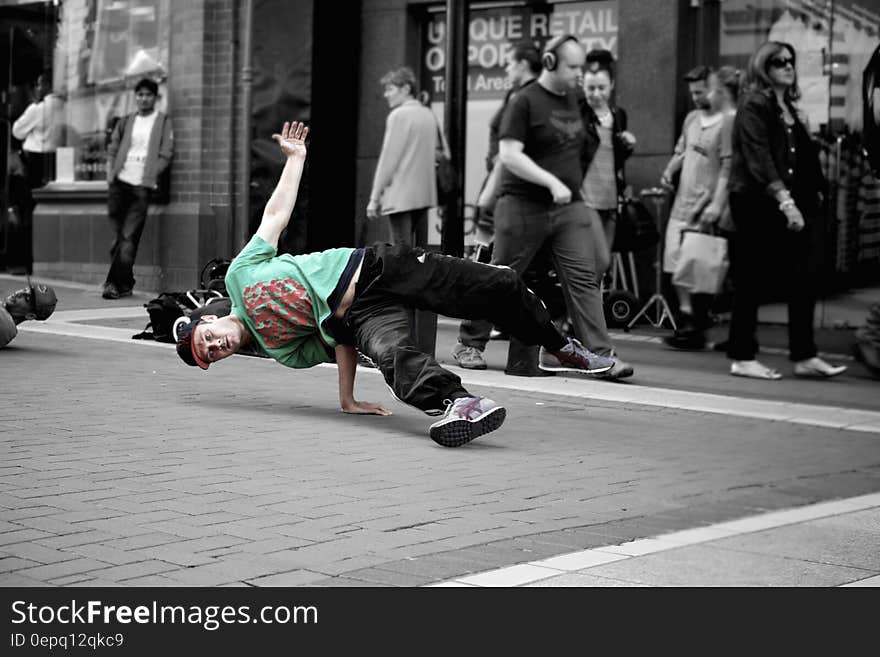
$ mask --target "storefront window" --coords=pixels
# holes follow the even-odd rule
[[[170,0],[65,0],[61,6],[58,34],[54,56],[54,90],[64,100],[62,148],[58,149],[56,182],[106,181],[106,147],[109,134],[118,119],[134,110],[133,86],[143,77],[149,77],[160,83],[160,97],[156,108],[167,111],[167,95],[163,83],[167,75],[169,51],[169,18]]]
[[[873,51],[880,40],[880,14],[876,10],[876,3],[865,0],[835,0],[831,2],[791,2],[787,0],[725,0],[721,7],[720,49],[721,63],[745,68],[751,55],[761,43],[767,40],[783,41],[791,44],[797,53],[797,74],[802,96],[799,106],[808,117],[813,131],[827,129],[830,134],[862,131],[862,101],[861,94],[862,76]]]
[[[586,49],[607,49],[617,56],[618,40],[618,0],[599,0],[587,2],[561,2],[501,7],[495,2],[489,6],[471,5],[469,15],[465,174],[465,245],[470,246],[473,241],[473,205],[487,172],[486,165],[490,121],[511,86],[504,73],[514,44],[529,40],[540,48],[552,37],[561,34],[571,34],[579,38]],[[423,88],[430,93],[432,110],[442,123],[445,96],[444,81],[445,72],[446,18],[444,7],[438,6],[428,13],[422,31],[421,81]],[[441,222],[435,211],[431,211],[428,244],[440,244]]]

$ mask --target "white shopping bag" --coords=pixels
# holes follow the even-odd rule
[[[680,254],[672,280],[673,284],[694,293],[717,294],[720,290],[728,269],[727,239],[695,230],[683,230]]]

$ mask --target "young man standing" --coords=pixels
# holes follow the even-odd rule
[[[137,112],[119,120],[114,128],[108,148],[108,215],[115,233],[111,248],[111,263],[101,295],[106,299],[116,299],[131,295],[135,283],[133,268],[146,219],[151,194],[157,189],[158,176],[169,166],[173,153],[173,135],[170,117],[154,108],[159,95],[156,81],[146,78],[138,82],[134,90]]]
[[[681,250],[682,230],[713,230],[726,207],[727,189],[732,151],[730,137],[732,117],[726,121],[719,102],[720,94],[711,92],[717,85],[716,73],[706,66],[699,66],[685,76],[695,108],[685,118],[682,131],[674,152],[661,177],[661,186],[672,189],[671,179],[680,171],[680,179],[671,210],[666,232],[663,266],[664,273],[672,274],[675,270]],[[705,331],[708,327],[710,308],[713,296],[709,294],[691,294],[685,289],[676,287],[682,321],[677,331],[663,341],[672,348],[699,350],[705,347]]]
[[[267,204],[257,233],[230,265],[225,280],[233,308],[228,316],[206,315],[179,328],[177,353],[185,363],[205,369],[251,342],[281,364],[298,369],[335,360],[339,371],[339,399],[343,413],[390,415],[382,404],[357,401],[353,395],[357,356],[355,347],[376,364],[395,397],[429,414],[444,416],[430,426],[430,437],[442,446],[457,447],[501,426],[507,411],[490,399],[469,394],[457,376],[441,367],[430,355],[418,351],[411,338],[407,313],[413,308],[441,313],[447,316],[490,319],[529,344],[541,344],[564,370],[595,372],[608,370],[614,362],[589,352],[578,343],[559,334],[542,303],[511,269],[482,264],[401,245],[380,244],[362,249],[340,248],[297,256],[277,255],[277,240],[287,224],[295,202],[306,156],[307,127],[297,122],[284,124],[281,134],[272,135],[287,159],[279,182]]]

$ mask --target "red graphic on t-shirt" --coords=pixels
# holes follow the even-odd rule
[[[293,279],[274,279],[267,282],[262,281],[243,290],[243,302],[249,317],[253,320],[256,329],[268,348],[279,348],[295,337],[305,328],[314,327],[311,300],[303,287]]]

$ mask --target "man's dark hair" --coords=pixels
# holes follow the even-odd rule
[[[154,95],[158,95],[158,84],[153,80],[149,78],[143,78],[138,82],[134,88],[134,92],[136,93],[143,88],[148,90]]]
[[[513,61],[526,61],[531,72],[536,75],[540,73],[542,69],[541,58],[541,54],[539,50],[533,43],[527,42],[522,42],[515,45],[512,54]]]
[[[418,95],[418,89],[414,72],[410,67],[402,67],[388,72],[380,79],[380,84],[384,86],[390,84],[402,88],[409,85],[410,90],[410,94],[414,97]]]
[[[706,81],[712,72],[712,68],[705,65],[700,65],[685,73],[684,79],[687,83],[701,81]]]

